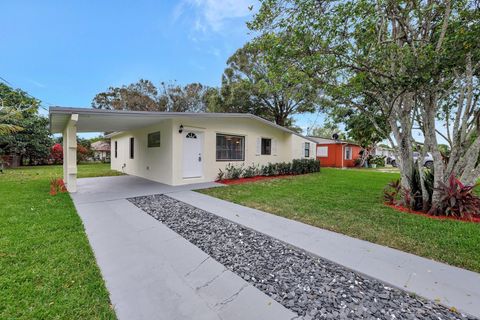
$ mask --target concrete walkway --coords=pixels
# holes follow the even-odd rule
[[[257,210],[249,208],[191,191],[181,191],[167,195],[171,197],[273,237],[321,257],[344,266],[360,273],[380,280],[391,285],[441,303],[449,307],[454,307],[473,316],[480,317],[480,274],[448,265],[390,248],[325,230]]]
[[[260,320],[273,319],[294,319],[296,315],[224,267],[195,246],[129,202],[124,198],[150,194],[178,192],[192,188],[211,187],[216,184],[206,184],[177,187],[172,187],[130,176],[90,178],[78,180],[78,192],[72,195],[77,210],[84,224],[86,232],[107,287],[114,308],[119,319],[163,319],[167,320],[184,319],[206,320],[211,319],[237,320],[244,319]]]

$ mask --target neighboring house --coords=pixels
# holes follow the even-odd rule
[[[0,155],[0,167],[7,168],[15,168],[20,166],[21,164],[21,157],[17,155]]]
[[[390,148],[382,146],[376,146],[372,153],[374,155],[379,156],[383,156],[387,158],[394,158],[395,156],[395,152],[393,148]]]
[[[93,142],[91,145],[91,148],[93,152],[93,160],[106,162],[110,161],[110,142],[108,141],[104,141],[100,140],[100,141]]]
[[[250,114],[151,112],[103,110],[95,109],[50,107],[50,126],[53,133],[64,133],[64,150],[68,150],[64,165],[64,175],[69,191],[76,192],[76,142],[74,138],[78,132],[115,132],[107,136],[111,141],[111,165],[112,169],[166,184],[175,185],[214,181],[220,169],[224,170],[229,163],[236,166],[256,164],[261,165],[269,163],[289,162],[295,159],[315,159],[315,141],[264,119]]]
[[[362,149],[359,145],[351,142],[345,141],[326,138],[316,137],[308,137],[317,142],[316,149],[316,156],[320,161],[321,166],[328,167],[335,167],[339,168],[354,167],[355,165],[355,160],[360,157],[360,152]]]

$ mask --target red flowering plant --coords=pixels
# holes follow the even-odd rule
[[[53,145],[51,149],[51,157],[53,160],[55,164],[61,164],[63,161],[63,148],[61,144],[57,143]]]

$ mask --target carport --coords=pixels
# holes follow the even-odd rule
[[[50,132],[63,134],[63,178],[68,191],[72,193],[77,191],[77,142],[76,137],[77,133],[98,132],[115,132],[132,130],[152,125],[165,118],[188,116],[188,113],[133,111],[125,111],[82,108],[56,107],[49,107]]]

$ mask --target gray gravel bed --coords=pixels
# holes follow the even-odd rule
[[[453,311],[445,307],[388,286],[379,281],[365,277],[339,265],[309,254],[264,234],[257,232],[205,211],[163,195],[154,195],[132,198],[128,200],[198,247],[226,267],[284,306],[306,319],[476,319]]]

